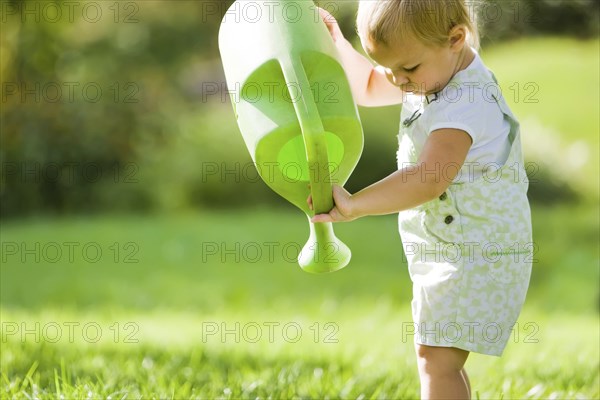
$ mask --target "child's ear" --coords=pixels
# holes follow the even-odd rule
[[[461,50],[466,41],[467,37],[467,28],[463,25],[457,25],[450,30],[449,37],[449,42],[451,50],[457,51]]]

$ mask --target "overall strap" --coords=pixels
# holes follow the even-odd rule
[[[519,135],[520,131],[520,125],[518,121],[508,106],[501,92],[500,87],[496,78],[492,71],[489,71],[491,76],[493,79],[495,84],[498,89],[498,96],[492,94],[491,97],[493,98],[503,114],[504,114],[504,118],[508,121],[510,125],[509,140],[512,145],[515,140]]]

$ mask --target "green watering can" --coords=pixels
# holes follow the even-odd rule
[[[331,223],[311,223],[310,218],[315,214],[328,212],[333,206],[332,184],[344,185],[359,160],[363,147],[362,126],[347,78],[339,60],[333,40],[312,1],[273,0],[253,1],[238,0],[229,8],[222,21],[219,33],[219,46],[228,87],[239,127],[258,172],[265,183],[277,193],[305,212],[310,223],[310,238],[298,256],[298,262],[303,270],[313,273],[331,272],[345,267],[351,259],[351,250],[335,236]],[[314,213],[307,205],[308,194],[312,194]]]

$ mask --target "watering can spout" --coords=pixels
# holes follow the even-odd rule
[[[311,273],[327,273],[336,271],[347,266],[351,258],[351,252],[349,248],[335,236],[332,225],[332,223],[311,223],[309,217],[310,229],[310,235],[307,242],[299,254],[298,261],[301,268],[305,271]]]

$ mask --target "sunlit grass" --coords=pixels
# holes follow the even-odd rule
[[[401,253],[395,217],[370,218],[336,226],[336,232],[353,250],[353,262],[344,270],[325,276],[308,275],[281,253],[255,262],[205,254],[203,244],[216,243],[234,248],[236,242],[241,244],[270,242],[303,244],[307,236],[306,219],[297,211],[253,210],[147,217],[132,216],[34,220],[2,224],[2,243],[84,243],[95,242],[108,254],[95,264],[75,254],[74,261],[49,262],[5,253],[1,271],[2,366],[3,398],[103,397],[220,398],[292,397],[305,398],[417,398],[418,384],[411,333],[410,282]],[[598,230],[593,209],[582,207],[558,209],[534,207],[534,239],[540,243],[530,293],[518,326],[502,358],[473,354],[467,364],[475,393],[481,398],[598,398],[597,246]],[[133,242],[139,247],[134,263],[115,262],[109,246]]]
[[[3,319],[17,319],[32,327],[36,321],[43,325],[53,322],[62,326],[69,321],[94,322],[103,329],[104,339],[94,343],[84,339],[79,330],[74,328],[74,342],[65,337],[58,343],[36,342],[31,333],[23,339],[17,334],[2,340],[6,349],[2,355],[4,393],[23,397],[27,394],[50,398],[59,392],[68,397],[82,392],[93,397],[112,395],[116,398],[156,397],[179,398],[193,396],[204,398],[249,398],[275,396],[310,398],[382,398],[418,398],[418,385],[411,338],[403,328],[411,313],[405,308],[398,310],[382,304],[373,312],[365,307],[351,304],[340,308],[334,317],[325,313],[270,314],[266,312],[204,314],[195,314],[159,311],[140,314],[128,313],[112,319],[91,314],[69,314],[56,319],[48,312],[43,318],[34,314],[3,312]],[[598,366],[597,321],[592,317],[575,317],[567,315],[543,316],[525,313],[502,358],[472,354],[467,364],[474,390],[480,398],[573,398],[598,398]],[[127,339],[122,336],[117,340],[110,328],[118,321],[123,326],[127,321],[140,329]],[[314,323],[334,320],[336,331],[321,328],[321,336],[315,336]],[[292,323],[301,328],[300,338],[293,330],[287,337],[279,327]],[[215,322],[228,331],[207,334],[205,326]],[[255,330],[243,329],[250,324],[263,326],[262,337],[255,343]],[[266,327],[268,323],[275,327],[271,338]],[[571,340],[574,332],[578,332],[576,341]]]

